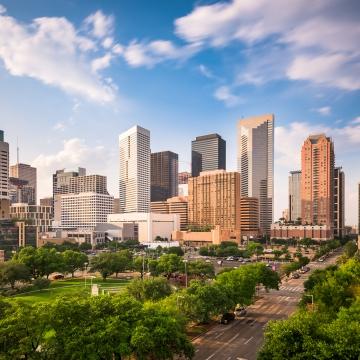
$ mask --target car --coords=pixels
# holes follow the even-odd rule
[[[240,257],[239,257],[238,261],[240,262],[244,262],[244,258]]]
[[[225,259],[228,261],[234,261],[234,257],[232,256],[230,256]]]
[[[292,274],[292,279],[299,279],[300,278],[300,274],[295,272],[295,273]]]
[[[318,260],[318,262],[324,262],[325,258],[324,260],[324,257],[320,257]]]
[[[226,313],[222,315],[220,319],[220,324],[227,324],[234,320],[235,318],[235,314],[233,313]]]
[[[245,316],[247,312],[246,313],[246,308],[243,306],[237,305],[237,307],[235,309],[234,313],[236,317]]]
[[[206,259],[205,262],[207,263],[211,263],[211,260],[210,259]]]
[[[57,274],[53,276],[53,280],[59,280],[64,279],[64,275],[62,274]]]
[[[249,258],[244,258],[244,262],[251,262],[251,259]]]

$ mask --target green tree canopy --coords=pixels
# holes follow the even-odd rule
[[[88,262],[88,258],[86,254],[77,251],[69,250],[65,250],[62,254],[62,258],[64,270],[67,273],[71,273],[73,278],[75,272],[84,268],[86,262],[87,263]]]

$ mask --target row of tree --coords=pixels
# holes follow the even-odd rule
[[[315,270],[304,284],[305,290],[300,310],[288,319],[269,323],[265,333],[265,343],[259,355],[259,359],[263,360],[272,359],[358,359],[360,355],[360,267],[359,256],[352,251],[347,254],[356,255],[339,266],[331,266],[324,270]],[[314,305],[309,304],[313,298]]]

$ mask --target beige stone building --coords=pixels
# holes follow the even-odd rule
[[[153,213],[174,214],[178,214],[180,217],[180,230],[186,230],[188,226],[188,198],[181,196],[178,196],[167,199],[167,201],[161,201],[151,202],[151,212]]]
[[[189,180],[188,213],[189,219],[189,225],[198,226],[220,226],[222,230],[228,230],[236,233],[236,239],[240,241],[240,174],[237,172],[227,172],[224,170],[213,170],[215,171],[201,172],[200,176],[191,178]]]

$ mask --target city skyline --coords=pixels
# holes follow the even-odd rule
[[[191,140],[204,134],[217,133],[227,142],[227,171],[236,170],[236,124],[239,119],[271,112],[276,116],[274,176],[274,219],[279,218],[283,209],[287,207],[287,184],[289,171],[300,169],[300,148],[307,136],[322,132],[332,137],[335,147],[336,163],[341,165],[346,175],[346,224],[356,225],[357,184],[360,178],[360,169],[353,166],[360,157],[360,136],[359,73],[356,61],[344,66],[356,55],[354,48],[356,41],[345,41],[342,34],[356,38],[357,32],[354,24],[355,2],[334,1],[334,6],[326,12],[314,9],[314,14],[304,21],[307,10],[301,5],[289,15],[294,26],[291,32],[287,23],[275,17],[276,28],[267,23],[262,33],[253,33],[253,41],[242,32],[239,39],[234,38],[234,25],[244,30],[240,24],[245,16],[231,20],[222,40],[214,32],[190,34],[194,29],[190,24],[199,22],[198,11],[208,11],[208,21],[214,18],[215,4],[197,3],[179,4],[169,9],[160,4],[156,5],[150,16],[145,2],[137,2],[136,8],[139,19],[132,25],[128,18],[135,10],[129,1],[110,6],[96,1],[90,4],[68,4],[56,1],[50,7],[43,1],[35,1],[30,5],[14,1],[0,1],[0,35],[5,33],[11,24],[29,35],[29,27],[36,18],[42,18],[41,29],[38,21],[33,34],[48,33],[50,19],[54,20],[54,32],[59,19],[79,30],[85,47],[87,38],[95,41],[88,26],[95,23],[95,19],[104,19],[106,38],[102,37],[105,46],[111,46],[109,38],[125,50],[124,54],[111,53],[108,57],[93,64],[99,73],[81,72],[89,82],[74,95],[59,78],[51,79],[47,78],[55,57],[49,58],[43,66],[44,72],[40,74],[37,69],[30,71],[19,59],[10,61],[7,54],[13,43],[22,42],[12,33],[9,37],[0,36],[2,49],[0,53],[0,104],[3,110],[2,128],[5,132],[5,141],[10,144],[10,165],[16,164],[16,138],[20,145],[20,161],[38,168],[38,199],[51,194],[51,176],[57,169],[87,167],[90,172],[108,176],[109,193],[117,196],[117,136],[131,126],[138,124],[150,130],[152,135],[151,152],[170,150],[179,154],[179,171],[190,170]],[[98,77],[105,87],[110,86],[116,99],[107,102],[108,92],[94,92],[105,101],[100,105],[89,92],[105,88],[94,82]],[[308,75],[300,62],[309,55],[314,66],[320,62],[322,70]],[[101,55],[89,54],[85,64],[78,64],[69,54],[67,65],[77,64],[83,70]],[[247,17],[255,23],[269,10],[266,6],[254,19],[254,13],[260,10],[249,6]],[[272,64],[260,62],[266,50],[271,52]],[[323,28],[337,29],[338,37],[334,40]],[[43,46],[55,51],[51,43],[34,43],[35,50]],[[290,58],[289,63],[274,64],[282,54]],[[299,35],[311,30],[314,35],[312,45],[307,38]],[[317,29],[311,28],[311,21],[317,15],[321,17]],[[223,4],[217,11],[236,5],[235,0]],[[238,61],[239,68],[227,65],[230,58]],[[79,46],[77,33],[68,41]],[[112,78],[112,83],[119,91],[105,82],[105,78]],[[318,53],[305,52],[310,46]],[[275,1],[272,7],[277,8],[281,2]],[[60,65],[59,74],[65,78],[63,70]],[[276,70],[272,79],[269,69]],[[184,24],[188,25],[188,32],[184,33]],[[335,12],[343,15],[335,19]],[[79,88],[84,82],[78,78]],[[109,54],[104,47],[102,55]],[[154,42],[160,39],[169,43]],[[320,8],[326,3],[320,0]],[[196,38],[203,44],[197,45]]]

